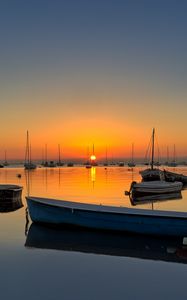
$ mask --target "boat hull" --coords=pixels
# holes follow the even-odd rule
[[[181,192],[183,186],[181,182],[174,182],[156,181],[151,181],[147,182],[139,182],[141,183],[132,182],[130,189],[130,193],[132,197],[134,199],[145,196],[160,195],[166,195],[174,193],[178,193]]]
[[[21,186],[11,185],[0,185],[0,212],[7,212],[17,210],[17,209],[22,207],[23,206],[22,201],[22,188]]]
[[[164,172],[165,180],[171,182],[177,181],[182,182],[185,186],[187,183],[187,176],[182,174],[171,172],[167,170],[164,170]]]
[[[164,212],[151,212],[148,210],[135,209],[131,208],[119,208],[119,212],[116,207],[114,210],[108,211],[101,208],[105,206],[94,205],[92,210],[92,205],[88,205],[88,209],[79,207],[68,206],[64,205],[56,205],[47,204],[46,201],[37,201],[36,198],[27,197],[29,213],[32,221],[38,223],[43,223],[57,225],[67,225],[91,228],[95,229],[110,230],[124,231],[145,234],[179,236],[187,236],[187,214],[177,213],[168,214]],[[64,204],[67,201],[63,201]]]
[[[156,181],[161,180],[161,177],[162,179],[164,172],[159,169],[146,169],[144,170],[139,172],[142,177],[143,181]]]

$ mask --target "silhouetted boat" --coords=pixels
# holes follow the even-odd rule
[[[50,161],[48,164],[48,168],[49,167],[53,168],[56,167],[56,163],[54,161]]]
[[[135,167],[136,166],[134,162],[134,144],[132,144],[132,149],[131,162],[128,163],[128,166],[131,167]]]
[[[187,184],[187,176],[182,174],[177,173],[168,171],[169,170],[164,170],[163,173],[164,171],[164,176],[166,181],[172,182],[177,181],[182,182],[184,185]]]
[[[61,160],[61,148],[59,143],[58,145],[58,159],[57,166],[64,166],[64,164]]]
[[[84,166],[88,169],[92,168],[92,165],[88,163]]]
[[[25,247],[30,248],[55,250],[70,251],[93,254],[135,258],[177,263],[187,263],[187,249],[183,244],[183,239],[179,237],[178,238],[154,237],[142,235],[128,234],[109,232],[103,232],[94,230],[82,229],[60,228],[48,227],[37,224],[31,224],[28,233],[25,244]]]
[[[151,153],[151,162],[150,164],[151,168],[146,169],[139,172],[142,177],[143,180],[146,181],[151,181],[155,180],[155,181],[163,179],[162,176],[163,176],[163,172],[160,170],[156,168],[154,168],[155,164],[154,159],[154,153],[155,135],[155,129],[153,128],[151,139],[150,147]]]
[[[138,183],[134,181],[131,184],[130,191],[125,193],[132,195],[133,198],[149,195],[160,194],[164,194],[180,192],[182,190],[183,184],[180,182],[172,182],[160,181],[156,181],[140,182]]]
[[[3,165],[5,166],[9,166],[9,164],[7,160],[7,154],[5,149],[5,160]]]
[[[27,130],[26,148],[25,157],[25,161],[24,166],[26,170],[32,170],[37,168],[36,164],[34,164],[31,160],[31,147],[29,139],[29,134]]]
[[[91,161],[90,160],[89,147],[88,145],[87,147],[87,160],[85,164],[85,167],[88,169],[92,168]]]
[[[166,164],[170,167],[176,167],[178,165],[176,161],[176,152],[175,145],[174,143],[173,157],[173,161],[167,163],[169,164]]]
[[[108,230],[125,231],[144,234],[163,235],[183,236],[187,236],[187,212],[161,211],[157,210],[139,209],[120,207],[116,207],[100,205],[88,204],[58,200],[35,197],[26,197],[30,216],[33,222],[51,224],[58,226],[67,225],[85,227],[97,229]]]
[[[147,203],[151,203],[152,204],[156,202],[159,202],[171,200],[177,200],[182,199],[182,193],[180,192],[176,192],[178,193],[159,194],[147,195],[142,196],[138,196],[132,197],[134,196],[130,195],[130,199],[131,203],[133,206]]]
[[[106,146],[105,157],[105,161],[103,165],[106,166],[110,165],[108,163],[108,150]]]
[[[67,162],[67,167],[73,167],[74,165],[74,163],[70,162],[68,164]]]
[[[16,185],[5,184],[7,185],[2,184],[4,185],[0,185],[0,212],[6,212],[13,211],[23,206],[21,198],[22,196],[22,189],[24,189],[20,186]]]

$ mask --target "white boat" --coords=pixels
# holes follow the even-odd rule
[[[52,224],[58,226],[62,226],[67,225],[72,226],[85,227],[94,229],[123,231],[136,233],[158,235],[183,236],[183,237],[187,236],[187,212],[162,211],[156,210],[140,209],[99,205],[79,203],[67,201],[42,198],[30,196],[26,198],[28,206],[28,210],[32,221],[37,223]]]
[[[180,182],[175,182],[157,181],[149,181],[147,182],[139,182],[141,183],[132,182],[130,189],[129,194],[131,194],[133,198],[146,195],[162,194],[175,193],[179,192],[182,190],[183,184]]]

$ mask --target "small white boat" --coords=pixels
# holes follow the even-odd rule
[[[132,198],[146,195],[163,194],[176,193],[181,191],[183,186],[184,185],[180,182],[175,182],[157,181],[149,181],[147,182],[142,182],[138,183],[136,182],[132,182],[130,189],[129,194],[132,194]]]
[[[67,225],[72,226],[85,227],[94,229],[109,230],[113,230],[129,232],[145,234],[179,236],[187,237],[187,212],[162,211],[156,210],[140,209],[99,205],[81,203],[35,197],[26,197],[28,206],[28,210],[32,221],[37,223],[52,224],[58,226],[62,226]]]

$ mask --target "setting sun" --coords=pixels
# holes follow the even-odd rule
[[[90,159],[93,161],[96,160],[96,156],[95,155],[91,155]]]

